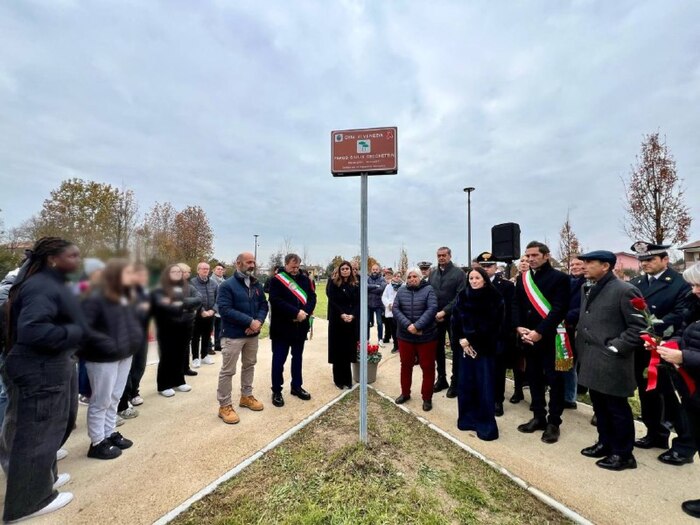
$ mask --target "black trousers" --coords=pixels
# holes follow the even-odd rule
[[[393,317],[385,317],[384,320],[385,325],[384,340],[385,343],[388,343],[390,339],[391,339],[395,348],[398,348],[397,329],[396,323]]]
[[[670,431],[662,424],[663,410],[663,399],[661,393],[664,380],[659,376],[656,389],[648,392],[646,391],[647,385],[647,380],[644,376],[644,371],[649,365],[651,355],[649,351],[639,350],[635,354],[634,359],[635,375],[641,407],[641,413],[642,419],[647,429],[647,434],[655,439],[660,438],[668,438]]]
[[[222,347],[221,346],[221,340],[222,322],[221,317],[215,315],[214,320],[214,329],[215,351],[221,351]]]
[[[597,426],[599,437],[599,442],[607,448],[611,454],[616,454],[626,459],[632,456],[635,434],[633,417],[631,408],[626,397],[608,395],[594,390],[589,390],[590,396],[597,421]]]
[[[520,369],[520,350],[514,342],[514,335],[511,336],[512,341],[503,341],[499,343],[500,347],[495,357],[495,377],[494,381],[495,395],[495,402],[503,404],[505,397],[506,372],[508,368],[513,370],[514,386],[514,390],[522,392],[525,372]]]
[[[535,345],[526,350],[526,374],[529,384],[532,401],[531,406],[535,418],[559,426],[562,422],[561,417],[564,405],[564,374],[555,370],[555,355],[554,338],[544,338]],[[547,407],[545,392],[549,385],[549,406]]]
[[[51,503],[59,494],[52,486],[56,479],[56,452],[67,439],[73,428],[77,414],[77,370],[75,358],[67,352],[57,355],[29,352],[14,355],[11,351],[6,360],[4,372],[9,399],[0,445],[0,463],[6,471],[7,487],[3,519],[7,521],[18,519],[33,513]]]
[[[456,349],[462,351],[461,347],[454,339],[452,335],[452,330],[450,330],[450,321],[448,318],[437,324],[437,340],[436,355],[437,379],[442,377],[446,378],[446,361],[445,336],[448,335],[453,355],[451,369],[450,385],[457,386],[458,382],[459,370],[458,356],[454,355]]]
[[[203,317],[197,316],[194,321],[191,343],[192,359],[203,358],[207,356],[211,346],[211,335],[214,325],[214,317]]]
[[[140,382],[145,372],[148,349],[148,337],[146,334],[141,346],[137,352],[133,356],[130,371],[127,380],[124,392],[120,400],[118,407],[118,411],[127,410],[129,401],[133,398],[139,395]]]
[[[161,391],[185,384],[184,372],[189,363],[189,340],[191,331],[189,323],[169,323],[158,326],[157,334],[159,361],[157,375],[157,390]]]

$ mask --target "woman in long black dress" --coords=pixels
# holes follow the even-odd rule
[[[329,300],[328,309],[329,326],[328,331],[328,362],[333,364],[333,379],[336,386],[340,389],[352,387],[351,363],[356,362],[359,336],[360,293],[358,280],[352,269],[351,262],[343,261],[333,274],[328,283],[326,291]]]
[[[498,429],[495,416],[495,360],[498,337],[504,317],[504,300],[491,282],[486,272],[481,267],[468,271],[468,286],[458,295],[452,318],[452,326],[455,339],[459,340],[463,352],[455,352],[459,360],[458,415],[458,429],[463,430],[476,430],[478,438],[486,441],[498,439]]]
[[[81,262],[79,249],[71,242],[54,237],[45,237],[37,242],[10,292],[7,304],[9,315],[7,352],[3,369],[9,400],[0,443],[0,461],[6,474],[7,486],[3,519],[9,521],[45,514],[59,509],[69,503],[73,496],[68,492],[58,493],[56,488],[70,478],[66,475],[56,476],[56,452],[68,437],[74,425],[77,412],[77,372],[75,354],[85,334],[86,325],[77,299],[66,285],[67,275],[76,271]]]

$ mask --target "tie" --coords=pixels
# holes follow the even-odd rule
[[[649,279],[649,285],[652,286],[655,282],[657,280],[655,276],[650,276]]]

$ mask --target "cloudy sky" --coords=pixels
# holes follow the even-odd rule
[[[700,4],[696,1],[410,1],[123,1],[20,0],[0,3],[0,206],[6,227],[15,226],[39,210],[48,193],[69,177],[92,179],[134,189],[143,213],[157,201],[171,201],[176,208],[201,204],[214,226],[216,256],[227,259],[253,247],[253,234],[260,235],[259,258],[264,261],[287,241],[297,252],[307,252],[310,263],[326,264],[336,253],[348,258],[359,253],[360,179],[330,176],[330,130],[398,125],[399,175],[369,178],[369,252],[386,265],[394,265],[403,244],[411,262],[434,258],[436,246],[450,245],[457,263],[467,261],[466,186],[472,186],[473,254],[490,248],[490,226],[507,221],[521,224],[523,245],[534,238],[556,245],[567,211],[584,248],[622,250],[632,244],[622,231],[622,177],[628,175],[644,133],[661,131],[675,156],[695,221],[690,241],[700,239],[700,30]]]

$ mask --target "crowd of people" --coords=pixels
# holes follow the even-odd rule
[[[644,274],[628,283],[616,278],[616,255],[602,250],[573,256],[567,274],[554,268],[547,245],[530,241],[513,277],[502,272],[491,252],[481,252],[467,269],[454,265],[450,248],[438,247],[436,267],[425,261],[403,273],[375,264],[363,284],[356,264],[343,260],[328,278],[328,361],[332,366],[332,379],[338,390],[353,388],[351,365],[358,360],[360,331],[376,327],[378,344],[400,355],[399,404],[410,402],[414,367],[421,368],[421,410],[432,410],[434,393],[445,390],[447,399],[457,398],[457,427],[487,441],[499,438],[497,418],[503,415],[508,369],[515,383],[510,403],[523,402],[525,386],[529,388],[532,417],[516,428],[527,435],[540,431],[543,443],[554,444],[559,440],[565,409],[576,409],[577,394],[589,392],[599,439],[580,453],[596,460],[597,467],[617,471],[636,468],[633,448],[661,448],[660,462],[679,467],[692,462],[700,442],[700,335],[700,263],[687,269],[682,276],[669,266],[667,247],[639,241],[633,245]],[[224,279],[225,266],[199,262],[194,277],[185,263],[166,265],[155,288],[149,290],[147,268],[124,259],[83,261],[85,280],[77,286],[68,286],[68,277],[81,269],[80,251],[70,241],[53,237],[39,239],[20,268],[7,275],[0,288],[4,315],[0,399],[0,463],[8,480],[3,519],[9,522],[53,512],[71,502],[72,494],[58,491],[70,478],[57,472],[57,462],[67,453],[62,447],[75,427],[79,400],[87,404],[88,458],[113,460],[134,444],[116,428],[127,419],[138,417],[151,321],[155,326],[158,350],[157,392],[168,399],[192,390],[186,377],[198,375],[197,369],[214,363],[219,350],[221,364],[217,387],[218,415],[227,425],[240,422],[233,400],[233,380],[241,360],[239,409],[264,410],[253,389],[260,333],[269,319],[272,356],[271,405],[283,408],[284,367],[291,352],[289,394],[303,400],[312,399],[303,382],[303,351],[311,330],[317,301],[315,282],[301,267],[301,257],[290,252],[264,286],[257,278],[254,254],[240,253],[232,275]],[[635,441],[634,420],[628,399],[638,390],[647,435]],[[360,287],[368,290],[368,326],[360,326]],[[682,503],[683,511],[700,518],[700,499]],[[669,443],[671,427],[678,435]]]

